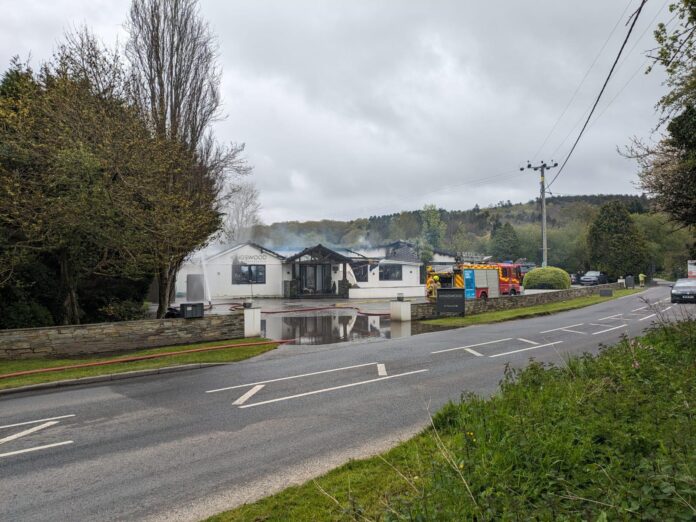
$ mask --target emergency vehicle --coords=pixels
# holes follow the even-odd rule
[[[427,267],[426,290],[426,295],[431,301],[436,298],[437,288],[463,288],[467,299],[485,299],[502,295],[517,295],[522,293],[522,278],[520,264],[506,263],[497,264],[459,264],[448,267]]]

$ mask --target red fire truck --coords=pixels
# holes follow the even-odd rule
[[[522,279],[521,268],[520,264],[504,263],[496,264],[459,264],[442,268],[434,267],[427,267],[426,294],[429,298],[434,299],[437,288],[466,288],[468,298],[479,298],[498,297],[502,295],[519,295],[522,291]],[[465,285],[465,276],[468,271],[474,276]]]

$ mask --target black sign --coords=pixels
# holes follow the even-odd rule
[[[465,315],[465,296],[463,288],[439,288],[437,291],[437,311],[438,315],[446,313],[449,314],[456,314]]]

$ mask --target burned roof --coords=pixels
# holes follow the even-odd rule
[[[353,260],[320,244],[305,249],[304,250],[290,257],[286,258],[285,262],[288,263],[306,261],[301,258],[308,257],[311,259],[306,260],[307,262],[318,263],[326,262],[335,263],[349,263]]]

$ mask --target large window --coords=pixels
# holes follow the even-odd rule
[[[357,282],[368,282],[368,273],[369,265],[366,263],[356,264],[351,265],[354,274]]]
[[[379,268],[379,281],[402,281],[402,265],[382,264]]]
[[[232,271],[232,284],[266,284],[266,278],[265,265],[233,264]]]

